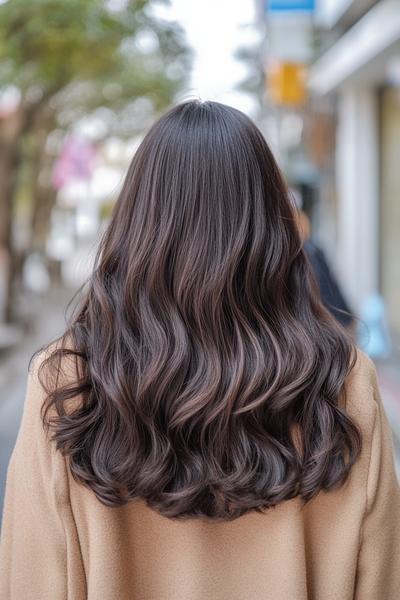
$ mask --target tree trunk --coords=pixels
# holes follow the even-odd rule
[[[14,202],[20,169],[23,160],[22,147],[25,136],[32,128],[36,114],[42,103],[26,107],[22,106],[14,113],[0,123],[0,250],[0,276],[2,280],[0,284],[3,291],[3,296],[0,307],[0,321],[9,322],[13,321],[13,287],[17,266],[17,262],[14,250],[12,231],[14,211]]]
[[[56,193],[51,183],[51,173],[53,162],[53,157],[49,156],[46,150],[46,141],[49,133],[55,125],[54,114],[50,113],[42,118],[33,132],[35,137],[36,145],[34,154],[31,159],[32,163],[32,200],[30,241],[29,248],[44,252],[50,224],[50,218],[56,197]]]
[[[3,291],[0,308],[0,321],[11,321],[12,304],[10,292],[14,269],[12,235],[13,205],[13,200],[17,179],[17,173],[19,168],[20,158],[20,139],[21,117],[19,114],[15,114],[2,124],[0,131],[0,180],[1,184],[0,189],[0,266],[1,288]]]

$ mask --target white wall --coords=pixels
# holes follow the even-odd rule
[[[316,16],[318,24],[325,27],[330,28],[334,26],[340,18],[350,6],[354,0],[317,0],[316,5]]]
[[[378,287],[378,254],[379,152],[378,125],[378,99],[374,89],[345,88],[339,93],[336,168],[338,200],[338,266],[349,298],[355,308],[359,309],[362,303]]]

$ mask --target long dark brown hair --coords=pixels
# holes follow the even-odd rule
[[[101,502],[114,507],[138,498],[166,517],[204,517],[228,521],[252,510],[261,511],[299,495],[306,503],[320,492],[343,484],[360,451],[360,432],[345,412],[344,383],[356,356],[347,335],[322,306],[301,243],[288,190],[267,143],[253,121],[237,110],[216,102],[187,101],[169,110],[148,132],[133,159],[109,225],[101,241],[95,267],[65,334],[49,348],[38,372],[47,394],[41,415],[60,451],[68,457],[73,478],[91,488]],[[76,367],[64,378],[66,363]]]

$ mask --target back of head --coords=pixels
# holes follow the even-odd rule
[[[288,191],[266,141],[251,120],[235,109],[218,103],[191,101],[175,106],[151,128],[135,155],[98,254],[96,265],[74,318],[64,336],[42,365],[42,379],[48,393],[44,418],[53,428],[58,447],[69,456],[73,477],[91,488],[101,501],[113,507],[138,497],[167,517],[204,517],[230,520],[252,510],[262,510],[298,495],[307,502],[321,490],[328,490],[344,482],[360,448],[359,433],[340,405],[344,382],[352,364],[352,347],[345,334],[320,304],[300,240]],[[67,354],[80,357],[76,377],[61,387],[55,380]],[[69,398],[80,397],[79,405],[67,415],[65,409]],[[50,407],[59,415],[50,419]]]

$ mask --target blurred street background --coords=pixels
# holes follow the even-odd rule
[[[63,332],[67,304],[89,275],[100,234],[107,223],[130,160],[149,125],[172,103],[193,97],[222,101],[246,112],[260,127],[277,158],[306,224],[306,235],[319,250],[355,319],[351,325],[358,344],[376,361],[385,406],[392,425],[399,466],[400,460],[400,0],[172,0],[0,0],[0,511],[8,461],[14,444],[22,411],[29,358],[36,349]]]

